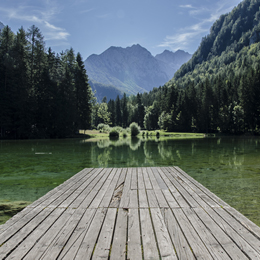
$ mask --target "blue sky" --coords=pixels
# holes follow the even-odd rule
[[[85,60],[92,53],[99,54],[111,46],[117,46],[126,47],[138,43],[147,49],[154,55],[162,52],[166,49],[174,51],[181,49],[190,53],[194,53],[199,45],[203,36],[207,35],[211,26],[220,15],[230,11],[242,1],[240,0],[123,0],[1,0],[0,5],[0,21],[7,26],[7,23],[15,34],[22,25],[26,30],[33,24],[37,26],[41,31],[44,37],[46,43],[46,47],[51,47],[57,53],[72,47],[76,52],[80,52]]]

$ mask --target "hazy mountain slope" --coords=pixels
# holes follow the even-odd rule
[[[174,78],[167,84],[176,83],[183,87],[191,81],[197,83],[204,78],[221,72],[233,68],[234,72],[243,65],[238,63],[238,61],[251,54],[250,50],[253,44],[258,44],[260,40],[260,1],[256,0],[246,0],[241,3],[229,13],[221,16],[212,26],[209,35],[203,38],[199,47],[190,60],[186,63],[176,72]]]
[[[107,85],[89,80],[89,83],[92,89],[95,94],[95,98],[96,97],[98,102],[101,102],[104,97],[107,97],[108,102],[111,99],[116,99],[117,96],[122,97],[124,93],[113,86],[111,85]]]
[[[113,86],[123,93],[132,94],[143,93],[143,92],[152,90],[154,87],[158,87],[165,84],[170,79],[171,79],[178,68],[192,56],[182,51],[174,52],[167,51],[155,57],[147,50],[138,44],[127,48],[115,47],[111,47],[98,56],[94,54],[88,57],[85,63],[85,67],[90,80],[97,83]],[[100,87],[98,91],[103,91]]]
[[[174,53],[174,52],[167,50],[164,51],[164,52],[155,56],[156,59],[162,62],[166,65],[164,69],[166,72],[168,77],[172,79],[172,75],[185,63],[191,59],[192,55],[187,52],[182,51],[184,50],[179,50]]]
[[[0,29],[1,31],[4,27],[4,25],[1,21],[0,23]]]

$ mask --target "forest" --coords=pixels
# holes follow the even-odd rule
[[[137,122],[141,127],[149,130],[158,129],[173,131],[237,134],[260,134],[260,126],[260,2],[256,0],[244,0],[235,8],[230,13],[222,15],[212,26],[209,34],[203,38],[199,47],[190,60],[181,67],[170,81],[163,86],[154,89],[148,93],[139,94],[133,97],[111,100],[107,103],[107,111],[112,125],[126,126],[133,121]],[[103,109],[106,105],[100,104]]]
[[[33,26],[26,31],[22,28],[15,35],[7,25],[0,33],[0,138],[58,138],[71,137],[81,129],[94,129],[100,124],[112,126],[128,127],[132,122],[136,122],[142,129],[150,130],[161,129],[168,131],[237,134],[260,134],[260,2],[256,0],[244,0],[228,14],[222,15],[212,26],[209,35],[203,38],[199,47],[191,59],[176,72],[174,78],[163,86],[159,86],[148,93],[139,93],[135,96],[123,96],[109,101],[104,97],[102,102],[98,103],[88,83],[88,77],[80,54],[75,55],[73,48],[56,55],[50,48],[46,51],[45,45],[42,34],[38,28]]]
[[[70,49],[56,55],[50,48],[46,51],[44,39],[39,29],[33,25],[26,31],[22,28],[15,34],[11,31],[10,27],[6,26],[1,30],[0,41],[0,138],[13,138],[17,139],[38,138],[61,138],[72,136],[80,129],[86,129],[91,127],[91,115],[93,98],[93,94],[88,83],[88,79],[82,58],[79,53],[75,55],[74,50]]]

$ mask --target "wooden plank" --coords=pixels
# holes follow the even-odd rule
[[[100,188],[100,189],[93,200],[89,206],[89,208],[98,208],[101,202],[111,183],[116,172],[116,169],[112,169],[114,170],[111,170],[107,178],[104,183]]]
[[[8,234],[8,230],[7,230],[1,235],[2,241],[6,241],[3,243],[1,243],[0,252],[0,259],[2,259],[8,254],[18,245],[25,239],[29,236],[32,231],[42,222],[44,221],[44,219],[48,217],[53,210],[48,208],[44,210],[43,210],[34,218],[28,223],[21,228],[18,228],[16,231],[12,232],[14,236],[10,236],[10,234]],[[11,239],[7,240],[7,239],[11,237]]]
[[[73,214],[66,223],[60,230],[41,258],[41,259],[45,259],[47,260],[52,259],[56,259],[64,248],[73,233],[80,221],[86,210],[86,209],[79,208],[75,210]]]
[[[121,171],[121,172],[120,176],[116,185],[116,188],[125,182],[125,180],[127,172],[127,168],[119,168],[117,169]]]
[[[117,168],[113,169],[116,170],[116,174],[115,174],[113,179],[110,184],[110,185],[99,206],[100,207],[109,207],[109,205],[111,202],[111,201],[115,194],[114,194],[118,180],[122,172],[121,173],[121,169],[115,169]],[[122,182],[121,185],[123,184]]]
[[[75,187],[74,185],[71,189],[74,190],[69,197],[65,198],[63,198],[62,195],[60,201],[62,200],[64,201],[60,204],[57,203],[57,201],[53,204],[51,205],[53,206],[66,207],[72,206],[70,205],[73,203],[74,203],[72,207],[76,208],[74,201],[78,199],[78,197],[82,196],[81,194],[85,192],[86,190],[90,190],[94,183],[98,182],[100,178],[100,175],[101,169],[98,170],[93,172],[93,174],[87,179],[85,179],[81,180],[82,184],[81,182],[79,186]]]
[[[260,240],[256,237],[248,230],[231,216],[231,215],[227,213],[224,209],[220,208],[214,208],[214,209],[225,221],[229,223],[229,224],[244,240],[249,242],[252,247],[260,254]]]
[[[131,184],[132,172],[132,168],[129,168],[127,172],[122,195],[119,207],[122,208],[128,208],[129,203],[130,199],[130,192]]]
[[[159,171],[161,171],[159,167],[153,167],[150,169],[152,169],[155,179],[156,179],[159,186],[161,190],[168,190],[168,188],[162,177],[160,176]]]
[[[226,221],[215,212],[215,209],[219,209],[218,208],[210,209],[212,208],[207,208],[207,212],[209,215],[218,225],[224,232],[232,241],[230,244],[231,248],[230,250],[232,250],[232,246],[236,248],[236,245],[241,251],[246,253],[251,259],[259,259],[259,254],[240,236],[239,235]],[[223,244],[226,245],[226,240],[223,240]],[[205,223],[207,221],[206,217],[205,219]],[[216,234],[219,235],[220,233]],[[198,209],[193,209],[196,210]]]
[[[159,255],[157,246],[154,232],[150,216],[150,213],[148,209],[140,209],[141,232],[142,237],[143,251],[144,259],[159,259]]]
[[[180,227],[173,214],[171,210],[166,208],[167,209],[163,209],[164,213],[164,221],[174,246],[177,253],[178,258],[180,259],[184,259],[195,260],[195,256],[194,256],[186,239]]]
[[[142,259],[141,242],[141,235],[139,218],[138,209],[129,209],[128,224],[128,238],[127,255],[127,259],[130,260]]]
[[[65,202],[68,198],[68,200],[71,201],[70,196],[74,197],[76,195],[76,196],[79,194],[74,192],[77,190],[81,191],[80,187],[84,186],[89,183],[83,179],[83,182],[82,180],[69,187],[66,188],[68,189],[63,189],[58,192],[54,195],[40,204],[43,207],[47,207],[47,206],[55,208],[59,206],[63,203],[64,203],[63,206],[68,206],[68,203],[65,204],[64,200]],[[98,170],[93,173],[94,177],[98,171]],[[73,195],[74,193],[75,193],[75,195]]]
[[[67,260],[76,259],[90,259],[92,255],[98,236],[106,215],[107,209],[103,208],[98,208],[100,209],[97,209],[96,213],[88,229],[84,232],[78,238],[72,246],[61,259]]]
[[[115,222],[117,210],[116,208],[109,208],[107,214],[102,228],[96,245],[94,253],[92,258],[93,260],[98,259],[103,259],[101,258],[108,259],[109,254],[111,246],[111,242],[114,229]]]
[[[170,191],[168,190],[164,190],[162,191],[164,195],[167,202],[171,208],[179,208],[179,206],[177,202],[173,196],[172,195]]]
[[[137,190],[130,190],[130,198],[128,208],[138,208],[138,197]]]
[[[192,209],[186,208],[184,208],[183,211],[192,224],[193,227],[198,234],[200,238],[203,242],[214,259],[223,260],[227,260],[231,258],[227,255],[227,254],[224,249],[214,237],[211,232],[215,233],[214,231],[218,231],[217,229],[213,230],[213,226],[208,229],[201,221]],[[239,252],[236,257],[232,259],[243,259],[244,255]]]
[[[179,181],[176,180],[173,175],[168,174],[168,175],[166,174],[170,180],[171,182],[176,188],[181,195],[185,200],[188,203],[189,207],[198,207],[199,205],[193,198],[182,186],[179,182]]]
[[[75,183],[74,178],[76,179],[76,177],[80,179],[85,178],[85,175],[88,175],[94,169],[90,168],[88,169],[84,169],[78,173],[73,176],[62,184],[56,187],[52,190],[47,193],[43,196],[29,205],[10,219],[3,225],[0,226],[0,234],[4,232],[4,231],[8,229],[18,221],[21,221],[22,218],[25,217],[28,219],[30,217],[26,215],[34,208],[40,205],[40,203],[41,203],[49,198],[58,192],[59,190],[66,189]]]
[[[152,189],[154,190],[156,189],[160,189],[160,188],[159,184],[158,184],[156,179],[154,175],[151,167],[147,168],[148,175],[152,185]]]
[[[164,169],[166,168],[162,168],[162,170],[161,174],[163,177],[172,195],[179,205],[179,206],[183,208],[184,207],[190,207],[190,206],[180,193],[172,183],[169,178],[173,178],[172,177],[169,173],[169,172]]]
[[[143,174],[143,177],[146,190],[147,189],[152,189],[152,185],[149,178],[148,173],[148,168],[143,168],[143,172],[142,170]]]
[[[138,190],[144,190],[145,188],[144,181],[143,177],[142,168],[138,168],[137,171],[138,186]]]
[[[120,209],[118,209],[118,214],[116,222],[115,231],[113,239],[112,247],[111,252],[110,259],[126,259],[126,251],[127,231],[127,222],[128,210]]]
[[[229,206],[225,206],[224,209],[230,214],[246,228],[256,236],[260,239],[260,227],[258,226],[254,223],[239,212],[235,209]]]
[[[207,195],[197,188],[193,186],[191,187],[188,182],[189,181],[182,177],[184,176],[179,176],[177,172],[175,179],[183,188],[187,193],[188,194],[196,201],[197,205],[199,205],[204,208],[211,207],[211,206],[215,207],[219,206],[216,202],[210,199]],[[196,207],[194,203],[193,207]],[[200,197],[199,195],[200,193]]]
[[[138,190],[138,194],[139,206],[141,208],[148,208],[148,200],[147,198],[146,191],[142,189],[140,190]]]
[[[52,223],[51,227],[43,234],[42,234],[41,238],[37,240],[33,237],[29,238],[36,242],[32,249],[29,252],[24,258],[25,259],[39,259],[39,258],[47,249],[53,240],[60,232],[62,228],[67,222],[71,217],[75,211],[75,209],[67,209],[65,212],[64,209],[58,208],[54,210],[60,217],[56,220],[58,221],[52,222]],[[61,213],[64,211],[63,215]],[[45,222],[42,224],[45,225]]]
[[[161,190],[154,190],[154,192],[155,194],[160,208],[165,208],[169,207],[169,206],[165,198],[164,197],[164,196]]]
[[[73,257],[73,259],[79,249],[82,242],[89,228],[94,216],[95,215],[97,210],[95,209],[86,209],[86,210],[83,216],[79,222],[76,228],[67,242],[64,246],[59,256],[59,259],[62,259],[70,250],[70,252],[74,252]]]
[[[136,168],[132,168],[132,172],[131,185],[131,190],[137,190],[138,185],[137,184],[137,169]]]
[[[216,202],[221,206],[228,206],[228,204],[222,200],[220,198],[210,191],[204,186],[191,177],[185,172],[178,167],[169,167],[169,170],[172,171],[176,171],[176,170],[182,174],[184,176],[192,182],[199,188],[205,192],[210,198]]]
[[[181,228],[187,240],[196,259],[204,259],[206,260],[213,259],[209,252],[200,238],[181,209],[174,209],[173,213]]]
[[[203,209],[196,208],[192,209],[195,211],[197,215],[212,234],[221,244],[221,245],[227,253],[231,259],[247,259],[244,254],[243,254],[239,248],[230,238],[219,226]],[[258,259],[254,257],[253,259]]]
[[[238,212],[223,202],[216,196],[177,167],[171,167],[149,168],[91,169],[86,169],[71,178],[41,198],[31,206],[26,208],[0,229],[0,258],[11,259],[94,259],[98,258],[123,259],[237,259],[260,259],[260,228]],[[114,196],[119,196],[114,206],[112,202]]]
[[[147,190],[147,194],[149,206],[151,208],[155,207],[156,208],[160,207],[159,206],[158,202],[155,195],[154,190]]]
[[[174,174],[180,178],[182,178],[180,179],[190,187],[185,186],[187,187],[187,189],[191,190],[199,196],[204,202],[199,204],[203,207],[211,206],[209,207],[219,207],[220,205],[212,199],[211,199],[209,195],[207,194],[202,190],[198,187],[191,181],[187,178],[187,174],[186,176],[182,175],[179,171],[175,170],[174,169]]]
[[[171,241],[170,237],[166,228],[163,218],[159,209],[157,208],[151,208],[151,214],[154,228],[160,253],[160,258],[163,259],[175,259],[177,260],[177,257],[175,253],[174,248]]]
[[[47,193],[43,196],[31,204],[30,207],[35,207],[37,206],[46,200],[49,200],[50,198],[51,197],[56,198],[53,196],[62,195],[62,191],[64,192],[74,185],[81,182],[82,183],[88,179],[91,175],[94,170],[95,172],[95,169],[91,168],[87,168],[89,169],[84,169],[70,178],[60,185],[56,187],[52,190]]]
[[[177,176],[178,179],[189,193],[193,195],[193,196],[200,205],[205,208],[206,207],[210,206],[211,207],[219,207],[220,205],[213,200],[204,192],[200,189],[192,182],[185,176],[182,175],[179,171],[175,170],[174,171],[174,175]]]
[[[29,212],[23,216],[21,217],[23,218],[19,219],[16,221],[2,232],[0,238],[0,245],[1,245],[8,241],[8,239],[16,233],[18,232],[24,227],[33,219],[40,214],[43,210],[43,208],[39,206],[38,206],[35,208],[29,209]]]
[[[109,174],[111,170],[112,169],[105,169],[107,170],[103,170],[99,173],[98,178],[96,178],[94,182],[93,182],[82,192],[80,196],[78,196],[76,200],[70,205],[71,207],[76,208],[80,206],[85,208],[89,207],[90,204],[95,197],[99,190],[101,188]]]

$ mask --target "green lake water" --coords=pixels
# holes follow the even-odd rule
[[[0,141],[0,224],[10,217],[6,215],[1,206],[6,203],[25,202],[32,202],[40,197],[70,177],[84,168],[91,167],[135,167],[158,166],[178,166],[229,204],[260,226],[260,138],[250,137],[223,137],[219,138],[185,139],[120,139],[116,141],[104,140],[90,142],[89,140],[74,139],[62,140],[40,140],[18,141]]]

